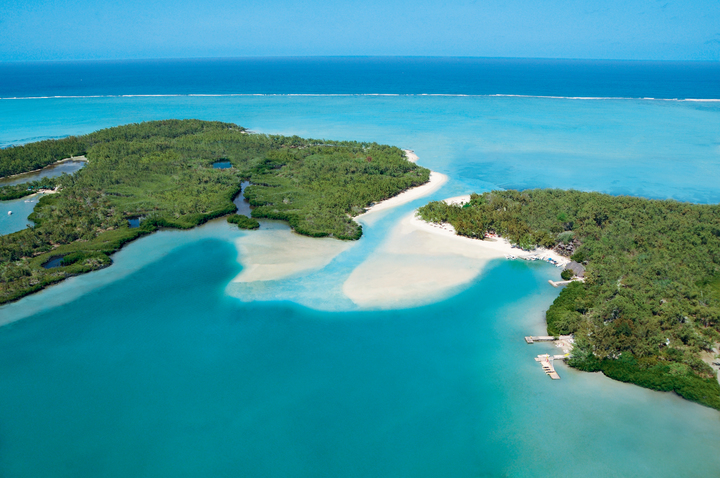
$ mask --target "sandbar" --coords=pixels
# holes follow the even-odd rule
[[[320,269],[328,264],[338,255],[353,246],[357,241],[345,241],[329,238],[314,238],[299,235],[287,228],[261,229],[257,231],[252,231],[234,241],[238,252],[238,260],[244,268],[231,282],[247,282],[277,280],[294,276],[298,274]],[[268,224],[263,220],[264,225]]]
[[[354,246],[358,241],[342,241],[330,238],[312,238],[299,235],[284,226],[277,225],[265,230],[265,226],[272,223],[263,221],[264,226],[260,230],[250,232],[235,241],[238,252],[238,260],[244,268],[231,282],[249,282],[279,280],[318,270],[330,263],[336,256]],[[377,212],[391,209],[427,195],[439,189],[447,180],[447,176],[431,171],[429,182],[403,192],[398,195],[375,204],[364,213],[353,219],[368,224],[374,221]],[[418,158],[412,150],[405,150],[406,158],[412,162],[416,162]]]
[[[491,260],[514,256],[518,258],[536,257],[540,259],[552,258],[565,265],[569,260],[552,251],[541,249],[529,252],[514,248],[506,239],[481,240],[458,236],[450,224],[431,224],[417,217],[415,210],[402,220],[373,254],[353,271],[343,285],[343,291],[354,303],[362,308],[383,309],[423,305],[442,299],[477,277]],[[459,201],[465,197],[450,199]]]

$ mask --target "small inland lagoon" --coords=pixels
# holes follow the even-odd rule
[[[46,178],[52,178],[60,176],[63,174],[72,174],[86,166],[87,162],[83,159],[72,159],[55,163],[48,166],[37,171],[30,172],[8,177],[0,178],[0,187],[17,185]]]
[[[63,263],[64,256],[55,256],[46,262],[42,264],[42,267],[46,269],[50,269],[60,267],[64,264]]]
[[[213,169],[228,169],[232,168],[232,163],[228,161],[217,161],[212,164]]]

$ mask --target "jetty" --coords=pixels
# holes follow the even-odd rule
[[[553,287],[557,287],[566,285],[570,283],[578,281],[579,282],[583,282],[585,281],[583,277],[575,277],[569,280],[559,281],[548,280],[548,281]]]
[[[535,361],[539,362],[543,370],[551,379],[556,380],[560,379],[559,374],[555,370],[553,362],[555,360],[565,360],[569,358],[574,341],[573,335],[561,335],[559,336],[526,336],[525,339],[526,343],[531,344],[538,342],[554,342],[555,345],[563,350],[564,354],[559,354],[555,355],[545,354],[538,355],[535,359]]]
[[[525,339],[526,343],[531,344],[535,342],[546,342],[561,341],[559,340],[566,341],[571,339],[574,337],[571,335],[561,335],[559,336],[526,336]]]
[[[573,282],[573,280],[559,281],[548,280],[548,281],[552,286],[557,288],[558,287],[566,285],[572,282]]]
[[[537,356],[534,360],[540,363],[543,370],[551,379],[559,381],[560,377],[554,368],[553,361],[556,356],[552,356],[548,354],[543,354]]]

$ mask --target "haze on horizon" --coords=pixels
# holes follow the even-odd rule
[[[5,0],[0,7],[0,61],[281,56],[453,56],[601,59],[690,60],[720,60],[720,2],[713,0],[686,2],[659,0],[611,0],[607,2],[554,0],[543,2],[527,0],[455,1],[391,1],[369,0],[361,3],[344,0],[310,0],[303,2],[272,0],[227,1],[210,3],[185,0],[122,0],[111,3],[82,0]]]

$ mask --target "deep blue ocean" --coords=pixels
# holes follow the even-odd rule
[[[262,58],[174,60],[150,60],[0,63],[0,98],[12,97],[114,95],[259,94],[383,94],[520,95],[537,96],[702,99],[720,98],[720,62],[667,62],[525,59],[380,57],[329,57],[283,58]]]
[[[0,477],[171,477],[188,476],[299,477],[696,477],[720,476],[720,413],[665,393],[654,392],[558,365],[561,381],[550,381],[532,358],[555,349],[547,344],[525,345],[523,335],[544,333],[544,312],[559,292],[546,283],[560,272],[549,264],[499,260],[490,262],[474,279],[426,305],[385,310],[360,309],[343,296],[341,285],[359,264],[378,253],[400,219],[428,201],[497,188],[561,187],[706,203],[720,203],[720,101],[720,78],[719,63],[406,58],[270,58],[266,59],[0,63],[0,146],[88,132],[125,123],[168,118],[195,118],[233,122],[260,133],[298,134],[305,137],[375,141],[415,150],[421,165],[450,176],[441,190],[390,211],[364,227],[364,238],[323,266],[287,278],[236,285],[246,251],[237,244],[250,235],[217,220],[191,231],[163,231],[134,242],[115,255],[112,267],[75,278],[0,309],[0,391]],[[32,203],[0,204],[0,234],[20,229]],[[265,223],[259,232],[287,231],[283,224]],[[8,208],[18,208],[13,224],[2,222]]]

